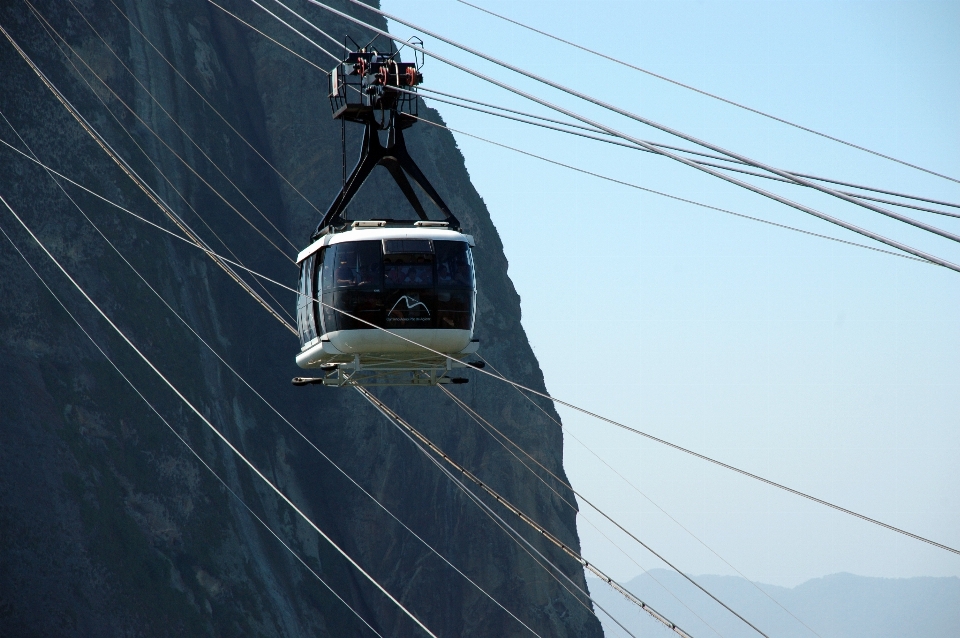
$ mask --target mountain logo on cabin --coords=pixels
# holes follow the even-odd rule
[[[402,302],[404,302],[406,306],[406,310],[413,310],[422,307],[429,317],[430,313],[429,310],[425,304],[417,299],[403,294],[396,302],[388,313],[388,316],[393,315],[398,306]]]

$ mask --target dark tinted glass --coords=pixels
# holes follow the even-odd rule
[[[384,306],[382,296],[379,291],[371,292],[360,290],[344,290],[333,293],[333,305],[349,314],[337,313],[339,330],[370,329],[381,325],[384,312]]]
[[[437,285],[443,287],[472,288],[474,284],[473,265],[469,246],[466,242],[452,241],[435,241],[434,245],[437,265]]]
[[[447,290],[437,292],[437,328],[458,329],[468,330],[472,327],[473,315],[473,300],[474,294],[472,290]]]
[[[433,253],[433,242],[429,240],[402,239],[400,240],[383,240],[383,254],[418,253]]]
[[[387,288],[430,287],[434,286],[434,273],[433,254],[429,253],[384,254],[384,280]]]
[[[327,247],[317,258],[323,263],[315,275],[322,287],[320,293],[324,307],[314,309],[316,318],[322,317],[322,331],[326,333],[342,330],[369,329],[372,325],[387,328],[458,329],[469,330],[473,327],[475,308],[475,278],[471,252],[467,243],[458,241],[404,240],[345,242]]]
[[[332,279],[332,288],[370,288],[379,289],[381,285],[381,258],[380,241],[363,241],[361,242],[347,242],[328,247],[328,256],[324,269],[325,273],[324,289],[327,290],[327,279]],[[327,273],[328,264],[333,272]],[[330,258],[329,253],[335,253],[334,257]]]
[[[298,294],[297,321],[301,347],[317,337],[316,326],[315,305],[312,299],[315,293],[314,281],[316,253],[305,259],[301,264],[301,273]]]

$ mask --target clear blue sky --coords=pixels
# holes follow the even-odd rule
[[[554,395],[682,445],[955,547],[960,539],[960,273],[723,215],[584,176],[457,135],[468,168],[503,238],[513,280],[522,296],[523,323]],[[660,73],[848,140],[951,175],[960,177],[960,2],[516,2],[476,0],[479,4]],[[568,429],[724,558],[755,580],[784,585],[842,571],[875,576],[960,575],[960,557],[836,513],[562,409]],[[448,0],[383,0],[384,9],[633,111],[776,166],[960,202],[959,185],[817,138],[551,42]],[[640,185],[846,240],[873,242],[666,160],[517,125],[437,104],[449,125]],[[573,484],[689,573],[733,573],[723,563],[567,436],[564,463]],[[959,263],[960,246],[823,196],[780,185],[777,192]],[[666,136],[518,78],[425,37],[425,45],[641,137],[666,141]],[[424,71],[428,87],[528,110],[546,112],[430,59]],[[640,574],[640,568],[581,519],[579,528],[586,556],[621,580]],[[647,570],[662,564],[582,510]],[[914,216],[960,234],[960,221],[918,212]],[[391,22],[392,32],[409,36],[411,30]]]

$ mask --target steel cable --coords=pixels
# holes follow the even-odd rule
[[[609,135],[593,128],[553,119],[482,102],[438,91],[421,88],[416,92],[396,87],[386,87],[390,90],[413,95],[477,112],[507,119],[526,124],[648,153],[653,153],[644,148]],[[923,207],[913,204],[869,196],[862,193],[847,191],[837,191],[853,197],[960,219],[960,213],[956,213]],[[784,178],[732,166],[715,164],[694,159],[697,164],[738,172],[765,179],[786,183],[797,186],[805,186]],[[684,148],[643,140],[653,146],[737,164],[742,166],[744,163],[729,158]],[[920,201],[931,201],[926,198],[864,186],[854,185],[826,178],[807,176],[811,179],[831,182]],[[429,95],[425,96],[421,92],[431,92],[460,100],[543,121],[536,122],[498,112],[491,111]],[[569,127],[590,132],[601,133],[607,137],[578,132],[561,127]],[[960,208],[960,204],[933,200],[937,204]],[[542,122],[555,123],[563,126],[553,126]],[[804,175],[791,171],[787,171],[794,175]]]
[[[861,514],[730,465],[600,415],[550,395],[533,389],[502,376],[482,369],[475,369],[478,373],[491,377],[519,389],[551,401],[664,445],[769,485],[879,526],[929,544],[952,553],[960,555],[960,550],[954,548]],[[212,257],[222,260],[227,264],[243,269],[255,277],[291,292],[299,294],[298,290],[222,256],[190,239],[182,237],[149,221],[133,212],[81,186],[88,192],[160,230],[203,251]],[[452,357],[420,343],[328,304],[314,297],[309,297],[312,301],[391,336],[445,359],[453,361]]]
[[[563,430],[565,436],[569,436],[573,439],[641,496],[652,504],[675,523],[689,535],[749,583],[759,592],[765,596],[791,616],[815,635],[820,635],[758,585],[697,536],[645,493],[638,488],[605,460],[583,442],[557,419],[529,396],[515,387],[514,390],[542,412],[545,416]],[[496,373],[501,374],[487,359],[481,356],[479,358]],[[593,509],[597,509],[592,503],[584,499]],[[558,476],[557,481],[563,481]]]
[[[478,498],[454,475],[440,464],[427,450],[428,449],[480,488],[531,528],[578,562],[581,566],[596,574],[632,602],[684,638],[691,638],[688,634],[668,620],[582,558],[579,554],[561,541],[493,490],[486,484],[447,455],[436,445],[366,389],[359,385],[353,387],[384,416],[400,429],[417,447],[428,458],[483,510],[489,513],[512,532],[514,537],[522,542],[539,556],[567,581],[582,593],[585,598],[600,609],[632,637],[633,634],[558,567],[550,561],[525,538],[491,509],[488,505]]]
[[[57,30],[28,0],[24,0],[34,13],[100,83],[110,94],[186,168],[216,195],[222,201],[289,261],[294,262],[289,256],[245,216],[179,154],[131,107],[106,82],[66,40]],[[287,237],[280,232],[266,216],[233,182],[179,124],[113,51],[109,46],[106,46],[137,83],[177,128],[204,157],[277,232],[295,249],[296,247]],[[69,57],[61,48],[66,58],[95,95],[99,98],[97,92],[85,79]],[[87,20],[87,23],[97,36],[100,35]],[[85,21],[86,17],[80,14]],[[102,99],[100,101],[106,106]]]
[[[84,130],[151,201],[189,237],[191,241],[208,253],[215,263],[276,318],[286,325],[286,321],[266,301],[232,270],[225,260],[218,256],[186,223],[135,171],[90,124],[46,76],[0,23],[0,31],[50,91]],[[235,265],[249,271],[246,267],[231,261]]]
[[[495,79],[485,74],[478,72],[412,43],[406,43],[412,48],[461,70],[541,105],[620,137],[659,154],[801,211],[935,263],[960,273],[960,266],[943,259],[882,236],[778,195],[696,163],[683,157],[651,145],[639,139],[604,125]],[[566,88],[497,60],[493,59],[498,64],[537,80],[608,109],[710,149],[726,154],[799,183],[805,183],[800,178],[790,177],[782,171],[752,161],[635,115]],[[387,32],[315,0],[306,0],[312,4],[379,34],[397,41],[401,41]],[[854,200],[854,204],[874,209],[879,212],[944,236],[960,241],[960,237],[928,225],[873,206]],[[407,22],[374,9],[355,0],[348,0],[364,8],[410,26]],[[854,199],[818,185],[812,185],[815,189],[832,194],[843,199]],[[466,48],[470,52],[486,59],[491,59],[480,52]],[[437,34],[431,34],[444,42],[448,40]],[[410,28],[420,28],[414,25]]]
[[[46,169],[51,179],[99,235],[144,284],[185,327],[243,384],[250,390],[276,415],[302,439],[386,513],[422,544],[493,602],[537,637],[539,635],[492,596],[419,536],[355,480],[285,417],[223,358],[164,298],[141,274],[106,236],[56,179],[52,170]],[[7,119],[1,111],[0,115],[34,157],[35,162],[42,167],[46,168],[26,142]]]
[[[519,463],[557,497],[561,501],[573,510],[575,514],[588,524],[645,574],[655,582],[693,615],[716,634],[722,636],[717,630],[691,608],[611,538],[552,485],[548,482],[514,451],[503,442],[506,441],[562,485],[579,496],[568,483],[558,477],[529,453],[513,441],[486,419],[481,416],[444,386],[437,386],[469,417]],[[592,504],[588,502],[589,506],[605,517],[607,516]],[[520,393],[522,397],[529,401],[529,397]]]
[[[319,582],[325,587],[377,636],[384,638],[351,606],[294,550],[260,517],[196,451],[143,394],[94,339],[34,267],[17,245],[0,225],[0,231],[51,295],[95,347],[115,370],[151,410],[189,451],[220,483],[270,534],[276,538],[291,555],[316,577]]]
[[[140,358],[188,408],[192,412],[242,461],[278,496],[290,507],[313,529],[372,584],[432,638],[438,638],[427,627],[336,543],[250,461],[234,445],[229,439],[208,420],[206,416],[187,399],[140,350],[93,300],[60,263],[10,206],[0,194],[0,201],[16,219],[47,256],[107,323]]]
[[[687,141],[730,157],[744,163],[856,205],[960,243],[960,235],[939,228],[857,199],[838,191],[807,180],[796,175],[762,163],[641,116],[560,84],[450,39],[391,14],[387,13],[356,0],[347,0],[355,5],[419,31],[457,48],[504,68],[595,105]],[[586,123],[653,150],[654,146],[551,104],[532,95],[510,88],[513,92]],[[658,148],[655,152],[749,189],[762,194],[761,190],[705,169],[685,159]],[[316,0],[308,0],[312,4],[334,11]],[[509,88],[500,82],[492,81],[502,88]],[[372,25],[363,25],[378,32]]]
[[[683,83],[612,57],[543,31],[478,6],[462,0],[456,0],[460,3],[544,36],[613,62],[681,87],[784,124],[847,146],[894,162],[956,183],[960,183],[959,179],[925,168],[818,131],[714,94]]]

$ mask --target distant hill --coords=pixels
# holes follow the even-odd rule
[[[876,578],[840,573],[810,580],[793,588],[757,584],[768,594],[811,628],[812,632],[778,606],[749,582],[739,577],[705,575],[694,577],[698,582],[772,638],[809,638],[818,634],[823,638],[919,638],[960,637],[960,577],[923,577],[900,579]],[[726,638],[758,635],[748,627],[705,596],[679,575],[666,570],[651,570],[650,575],[642,575],[625,584],[629,590],[695,637],[717,636],[704,621]],[[672,634],[598,580],[588,579],[591,593],[599,605],[608,610],[635,635],[652,636]],[[608,636],[622,635],[622,631],[598,610]],[[699,619],[663,588],[671,591],[703,619]]]

